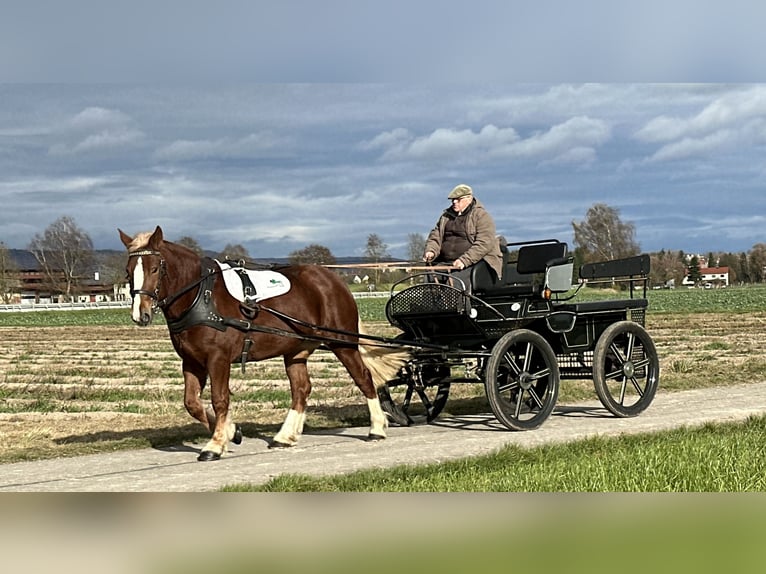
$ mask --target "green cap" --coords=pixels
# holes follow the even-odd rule
[[[471,187],[465,184],[459,184],[452,190],[448,196],[448,199],[453,200],[451,199],[456,199],[473,194]]]

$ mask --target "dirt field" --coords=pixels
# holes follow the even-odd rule
[[[0,337],[0,463],[129,448],[164,445],[206,436],[204,429],[187,415],[182,404],[182,382],[179,360],[171,346],[165,326],[145,328],[130,327],[1,328]],[[763,381],[766,366],[762,351],[766,346],[766,313],[741,315],[708,314],[686,315],[649,315],[647,328],[656,343],[661,364],[661,389],[685,389]],[[243,376],[238,365],[232,368],[233,409],[247,436],[271,435],[282,420],[289,405],[289,389],[280,359],[249,364]],[[335,427],[367,424],[367,412],[361,395],[332,354],[317,352],[309,363],[314,385],[307,428]],[[452,391],[447,408],[454,413],[466,408],[488,411],[480,385],[462,385]],[[589,381],[563,383],[559,402],[596,396]],[[392,335],[389,326],[375,323],[370,330],[375,334]]]

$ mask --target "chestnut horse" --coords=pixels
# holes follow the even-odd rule
[[[232,362],[261,361],[282,355],[293,401],[285,419],[271,446],[290,446],[296,443],[303,430],[311,385],[306,360],[321,344],[333,352],[366,398],[371,420],[369,439],[385,439],[388,421],[380,406],[375,386],[392,375],[396,367],[381,371],[381,365],[373,365],[373,353],[358,343],[361,325],[355,300],[339,276],[324,267],[312,265],[290,265],[278,270],[290,280],[291,288],[287,293],[268,299],[263,307],[246,308],[226,290],[220,270],[213,260],[204,260],[186,246],[163,240],[163,233],[159,225],[154,231],[131,237],[119,230],[121,240],[128,250],[127,272],[132,296],[132,320],[140,326],[148,326],[156,309],[162,310],[167,321],[173,345],[182,362],[185,389],[184,404],[188,413],[213,433],[197,459],[201,461],[218,460],[227,449],[228,441],[241,442],[241,432],[231,419],[229,409],[230,398],[229,381]],[[201,394],[209,377],[213,412],[203,407]]]

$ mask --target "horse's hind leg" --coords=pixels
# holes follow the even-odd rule
[[[388,420],[382,409],[371,373],[365,364],[360,353],[356,348],[346,347],[335,347],[332,351],[348,371],[354,382],[366,398],[370,415],[371,426],[368,437],[372,440],[384,439],[387,435]]]
[[[303,431],[306,415],[306,409],[307,401],[311,391],[311,385],[307,365],[307,360],[313,350],[304,350],[295,355],[285,355],[284,362],[287,375],[290,383],[292,399],[291,407],[280,430],[274,438],[272,446],[277,447],[293,446],[298,440]]]

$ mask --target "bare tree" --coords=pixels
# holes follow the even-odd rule
[[[652,284],[662,286],[680,285],[686,274],[686,267],[676,253],[663,250],[659,252],[651,254],[650,277]]]
[[[186,247],[192,250],[198,255],[202,256],[204,253],[202,248],[196,239],[189,236],[184,236],[176,240],[176,244],[177,243]]]
[[[222,260],[228,259],[232,261],[248,260],[250,256],[247,249],[242,244],[227,244],[218,256]]]
[[[46,281],[52,292],[62,293],[68,301],[72,301],[77,287],[90,271],[93,260],[93,247],[92,240],[86,232],[79,228],[73,218],[67,216],[63,216],[52,223],[42,234],[36,234],[28,247],[40,265]]]
[[[617,209],[602,203],[596,203],[587,212],[584,220],[580,222],[572,222],[575,246],[582,251],[584,262],[592,262],[615,259],[637,255],[640,251],[640,247],[635,241],[635,227],[633,223],[621,221]]]
[[[390,257],[387,250],[388,246],[377,234],[369,234],[364,254],[368,260],[375,263],[379,263],[381,259]],[[375,284],[379,284],[380,274],[380,270],[377,266],[375,269]]]
[[[0,241],[0,299],[6,304],[11,303],[13,294],[20,289],[20,283],[18,275],[19,270],[15,262],[12,258],[8,249],[4,243]]]
[[[750,278],[753,283],[759,283],[764,281],[766,266],[766,243],[757,243],[752,248],[749,254],[749,272]]]
[[[384,258],[390,257],[387,250],[388,249],[388,245],[384,243],[382,239],[376,234],[370,234],[368,237],[364,255],[367,259],[377,263]]]
[[[331,252],[330,249],[325,246],[317,244],[312,244],[300,250],[293,251],[289,255],[289,262],[292,264],[306,264],[327,265],[336,263],[336,259]]]
[[[409,261],[419,261],[423,256],[425,249],[426,239],[423,234],[415,233],[410,233],[408,236],[408,247],[407,252]]]

